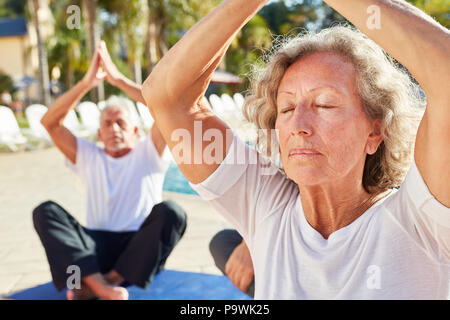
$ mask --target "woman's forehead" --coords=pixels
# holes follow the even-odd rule
[[[328,52],[317,52],[301,58],[293,63],[285,72],[278,88],[278,93],[289,93],[296,94],[299,90],[306,91],[318,90],[322,88],[337,93],[347,94],[345,93],[353,92],[356,87],[356,72],[353,64],[338,53]]]

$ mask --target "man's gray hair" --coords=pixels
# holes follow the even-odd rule
[[[130,124],[133,124],[131,112],[130,107],[129,100],[128,100],[124,97],[112,95],[114,96],[111,96],[106,100],[104,108],[101,111],[101,116],[108,109],[114,108],[115,109],[119,109],[123,111],[125,113],[128,120]]]

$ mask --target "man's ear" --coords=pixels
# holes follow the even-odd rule
[[[98,138],[101,142],[101,132],[99,128],[97,131]]]
[[[374,154],[383,140],[384,136],[384,130],[382,122],[380,119],[377,119],[372,122],[372,132],[369,134],[366,145],[366,153],[370,155]]]
[[[138,135],[139,130],[138,126],[134,126],[134,127],[133,131],[136,136]]]

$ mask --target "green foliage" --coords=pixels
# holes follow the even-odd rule
[[[24,16],[25,12],[25,5],[27,1],[28,0],[0,0],[0,18],[9,17],[7,18],[12,18],[20,16]]]
[[[252,66],[257,62],[261,55],[271,47],[272,39],[266,20],[261,15],[255,15],[244,27],[233,42],[225,58],[227,70],[243,78],[244,82],[242,85],[235,88],[239,91],[247,87],[247,76],[251,70]]]
[[[11,95],[12,94],[17,90],[14,89],[13,80],[9,76],[5,74],[0,71],[0,94],[5,90],[9,91]]]
[[[142,63],[142,72],[145,79],[148,62],[145,52],[146,31],[149,20],[148,15],[161,29],[159,41],[163,47],[170,48],[196,23],[223,0],[97,0],[97,21],[102,38],[106,42],[112,58],[122,73],[131,78],[133,77],[133,61],[140,59]],[[279,0],[268,3],[242,30],[233,42],[221,67],[246,79],[252,65],[259,62],[262,53],[270,48],[273,37],[280,34],[296,34],[303,28],[318,30],[346,20],[321,0],[296,0],[286,1]],[[66,26],[66,6],[74,4],[81,6],[81,0],[51,0],[50,2],[55,21],[55,35],[47,41],[49,69],[57,65],[61,70],[61,80],[66,88],[77,82],[85,74],[89,64],[87,53],[86,35],[84,25],[78,30],[69,30]],[[449,28],[449,0],[407,0],[431,15],[443,25]],[[0,16],[8,12],[7,16],[20,15],[27,0],[0,0]],[[105,83],[106,96],[119,93],[118,89]],[[232,91],[240,90],[247,86],[245,82],[242,86],[232,87]],[[81,18],[82,25],[85,18]]]
[[[450,0],[406,0],[411,3],[433,17],[436,20],[446,28],[450,28]]]
[[[336,22],[346,21],[343,17],[323,2],[319,0],[303,0],[291,1],[289,4],[285,1],[279,0],[270,3],[263,8],[260,13],[267,22],[272,32],[278,35],[295,34],[301,29],[308,29],[312,30],[325,28]]]

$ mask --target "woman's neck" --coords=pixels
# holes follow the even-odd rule
[[[340,184],[311,186],[303,186],[299,187],[305,217],[309,224],[326,239],[334,232],[350,224],[359,217],[366,211],[386,193],[384,192],[378,192],[370,194],[366,191],[361,183],[353,185],[346,184],[344,185]]]

